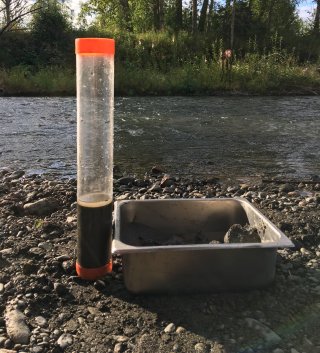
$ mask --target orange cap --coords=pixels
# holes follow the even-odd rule
[[[79,38],[75,40],[75,53],[77,54],[88,55],[102,55],[100,54],[109,55],[114,55],[115,51],[115,43],[114,39],[104,38]]]
[[[76,271],[79,277],[86,280],[95,280],[100,278],[104,276],[112,271],[112,259],[110,262],[103,266],[96,268],[85,268],[81,266],[77,261],[76,264]]]

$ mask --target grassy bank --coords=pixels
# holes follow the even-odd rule
[[[301,94],[320,94],[320,72],[316,65],[304,66],[285,64],[275,58],[273,63],[270,59],[256,58],[252,57],[247,60],[238,61],[234,63],[230,77],[222,74],[219,64],[213,63],[187,64],[162,72],[151,67],[149,68],[129,67],[122,64],[116,64],[115,91],[116,95],[207,95],[230,94],[286,95]],[[8,96],[13,95],[52,95],[64,96],[75,94],[75,74],[73,70],[56,67],[47,68],[34,71],[25,67],[16,67],[9,70],[0,70],[0,94]]]
[[[21,95],[42,96],[54,96],[75,95],[75,73],[71,70],[54,67],[43,69],[35,71],[27,67],[22,66],[18,66],[9,70],[4,69],[0,70],[0,94],[17,96]]]

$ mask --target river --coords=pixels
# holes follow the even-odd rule
[[[154,165],[160,165],[171,174],[188,175],[199,177],[210,175],[225,178],[269,177],[274,176],[301,179],[320,174],[320,97],[132,97],[115,99],[115,164],[123,172],[129,174],[142,174]],[[9,167],[13,169],[25,169],[29,174],[40,173],[49,173],[62,177],[74,177],[76,173],[76,99],[71,97],[63,98],[0,97],[0,167]]]

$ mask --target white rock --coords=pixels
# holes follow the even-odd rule
[[[0,347],[0,353],[16,353],[16,351],[15,350],[1,349]]]
[[[47,251],[50,251],[52,248],[53,247],[50,243],[46,242],[40,242],[38,245],[38,247],[43,249]]]
[[[17,309],[13,309],[11,308],[6,310],[5,317],[6,327],[9,338],[15,343],[18,344],[25,344],[29,343],[30,331],[29,327],[27,326],[25,322],[26,318],[24,314],[20,311]]]
[[[47,321],[44,317],[40,316],[36,316],[38,317],[35,317],[36,324],[41,327],[45,327],[47,325]]]
[[[68,223],[72,223],[77,221],[77,218],[74,216],[68,216],[66,222]]]
[[[301,353],[295,349],[296,348],[291,348],[291,349],[290,353]]]
[[[310,252],[306,249],[302,247],[300,250],[301,254],[306,255],[310,255]]]
[[[127,341],[130,339],[126,336],[120,335],[116,336],[114,336],[115,341],[119,343],[122,343]]]
[[[2,283],[0,283],[0,292],[1,294],[4,290],[4,284]]]
[[[113,352],[115,353],[119,353],[123,351],[123,348],[122,343],[116,343],[116,346],[115,344]]]
[[[73,343],[73,339],[72,335],[63,333],[65,334],[62,334],[57,341],[57,343],[60,347],[60,348],[64,349],[68,346],[69,346]]]
[[[187,330],[183,327],[179,326],[178,328],[177,326],[176,333],[179,334],[184,332]]]
[[[164,330],[165,333],[171,333],[175,331],[175,327],[174,323],[170,323],[169,326],[168,324]]]
[[[117,201],[120,201],[125,200],[129,198],[131,194],[130,193],[126,193],[117,197],[116,198]]]
[[[3,256],[7,255],[11,255],[13,253],[13,249],[11,248],[7,248],[0,250],[0,254],[5,255]]]
[[[282,349],[278,348],[274,349],[272,353],[285,353]]]
[[[194,347],[195,351],[198,353],[203,353],[207,352],[207,348],[206,347],[203,343],[199,342],[201,343],[197,343]]]
[[[275,345],[280,343],[282,339],[279,335],[263,324],[257,320],[250,318],[246,318],[245,321],[247,323],[248,327],[253,329],[257,331],[262,337],[268,345]]]

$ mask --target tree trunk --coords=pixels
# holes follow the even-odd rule
[[[176,3],[176,10],[175,8],[176,16],[176,30],[178,31],[182,29],[182,0],[176,0],[175,5]]]
[[[164,22],[164,14],[163,10],[164,4],[164,0],[153,0],[153,7],[154,25],[154,30],[157,31],[158,31],[163,28]]]
[[[195,33],[197,32],[197,0],[192,0],[192,32]]]
[[[271,21],[273,17],[273,12],[275,4],[275,1],[277,0],[271,0],[269,6],[268,12],[267,25],[267,30],[269,35],[271,33],[272,21]]]
[[[208,12],[207,21],[207,32],[210,32],[212,23],[213,10],[214,4],[214,0],[210,0],[209,8]]]
[[[131,20],[130,12],[130,8],[129,5],[128,0],[120,0],[121,8],[123,15],[123,17],[125,24],[127,30],[132,31]]]
[[[11,0],[5,0],[5,22],[7,26],[11,21]]]
[[[232,7],[231,25],[230,40],[230,49],[233,50],[234,42],[234,35],[235,19],[236,2],[236,0],[233,0]]]
[[[155,31],[158,31],[160,29],[160,25],[159,10],[159,0],[154,0],[153,3],[153,15],[154,21],[153,26]]]
[[[316,10],[314,22],[314,31],[315,33],[319,33],[320,29],[320,0],[316,0]]]
[[[200,14],[199,23],[199,27],[198,27],[200,32],[204,32],[205,28],[206,21],[207,17],[208,5],[208,0],[204,0],[203,3]]]
[[[163,29],[164,25],[164,0],[159,0],[159,29]]]

